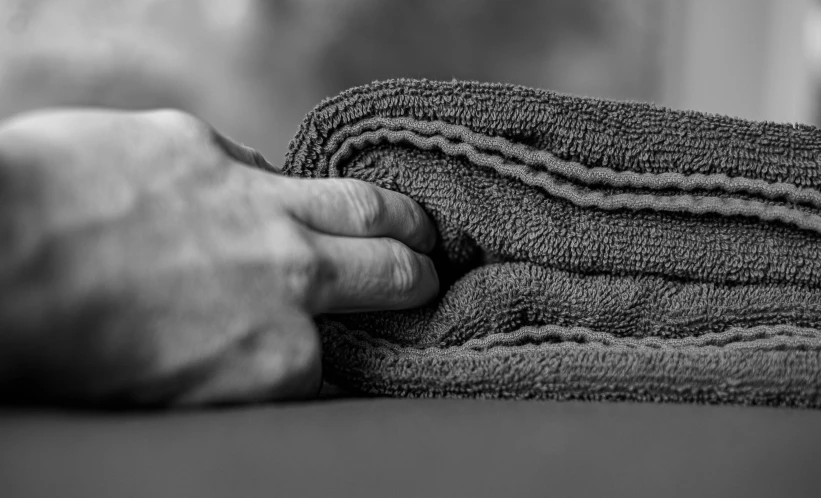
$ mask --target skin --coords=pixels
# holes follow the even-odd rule
[[[351,179],[292,179],[252,166],[265,161],[256,152],[229,140],[193,116],[174,110],[137,112],[91,109],[60,109],[25,114],[0,124],[0,396],[9,401],[141,406],[154,404],[181,406],[306,398],[316,394],[321,384],[320,343],[312,317],[320,313],[402,309],[422,305],[437,294],[439,283],[431,260],[425,255],[435,244],[434,226],[421,208],[406,196]]]

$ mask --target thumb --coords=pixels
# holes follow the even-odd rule
[[[317,395],[322,384],[321,365],[321,344],[315,324],[309,316],[296,313],[288,317],[278,317],[276,328],[256,330],[240,339],[221,355],[207,375],[199,382],[178,396],[171,404],[180,406],[189,406],[206,404],[272,401],[310,398]]]

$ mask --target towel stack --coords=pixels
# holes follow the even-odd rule
[[[320,316],[326,380],[348,388],[381,395],[678,401],[821,407],[821,131],[813,127],[754,122],[639,104],[574,97],[504,84],[394,80],[356,88],[323,102],[307,116],[291,144],[284,171],[299,177],[354,177],[408,195],[422,205],[435,222],[441,238],[433,256],[443,286],[438,301],[416,310]]]

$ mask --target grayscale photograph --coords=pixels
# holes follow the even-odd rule
[[[821,498],[821,0],[0,0],[0,498],[540,497],[677,498]]]

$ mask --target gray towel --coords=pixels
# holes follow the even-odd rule
[[[436,223],[441,239],[433,254],[443,287],[438,301],[416,310],[324,316],[317,319],[323,339],[323,363],[326,380],[347,388],[378,395],[677,401],[821,407],[821,131],[810,126],[754,122],[693,112],[674,111],[645,104],[581,98],[505,84],[392,80],[352,89],[323,102],[308,115],[291,144],[284,171],[293,177],[354,177],[409,195],[423,206]]]

